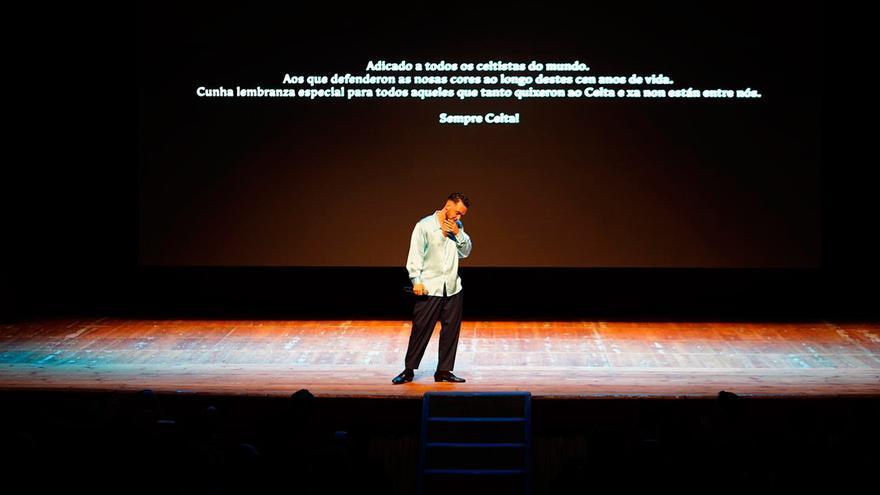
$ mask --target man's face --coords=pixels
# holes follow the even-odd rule
[[[447,200],[445,208],[446,210],[446,217],[448,220],[457,221],[461,219],[467,212],[467,208],[462,201],[456,202],[451,201],[453,200]]]

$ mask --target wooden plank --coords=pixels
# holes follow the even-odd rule
[[[105,318],[39,319],[0,327],[0,389],[160,390],[203,394],[286,395],[305,387],[318,396],[359,397],[419,397],[428,390],[527,390],[537,397],[686,397],[715,396],[720,389],[753,396],[880,396],[880,322],[647,322],[571,321],[464,321],[454,371],[469,381],[463,384],[434,383],[432,375],[437,362],[438,325],[414,382],[396,387],[389,382],[401,369],[410,331],[409,321],[203,320],[131,320]]]

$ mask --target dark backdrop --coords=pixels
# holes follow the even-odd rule
[[[23,126],[33,131],[29,152],[17,161],[21,179],[12,180],[2,282],[4,318],[8,320],[36,314],[75,313],[227,315],[231,314],[348,317],[407,317],[411,308],[401,288],[408,282],[403,268],[151,268],[137,266],[136,77],[134,13],[76,9],[54,18],[41,28],[52,37],[29,40],[29,74],[41,74],[49,83],[23,118]],[[469,317],[767,317],[862,317],[876,314],[877,245],[875,239],[877,207],[872,181],[873,161],[865,152],[872,137],[857,117],[868,109],[856,83],[865,39],[848,16],[845,30],[836,22],[823,55],[827,57],[826,72],[821,74],[826,104],[822,109],[823,159],[821,174],[821,264],[815,269],[652,269],[636,268],[568,269],[462,268]],[[88,21],[98,14],[116,16],[118,23]],[[823,15],[839,22],[837,12],[826,9]]]

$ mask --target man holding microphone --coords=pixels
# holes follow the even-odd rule
[[[437,321],[441,321],[438,365],[434,377],[435,382],[449,382],[460,383],[466,381],[452,374],[459,337],[462,315],[462,286],[458,271],[458,260],[469,255],[472,248],[471,238],[465,232],[460,220],[467,212],[469,201],[462,193],[452,193],[448,197],[443,208],[419,220],[413,231],[406,266],[413,285],[413,293],[420,297],[415,303],[412,328],[405,360],[405,370],[392,380],[393,385],[413,381],[414,369],[418,368]]]

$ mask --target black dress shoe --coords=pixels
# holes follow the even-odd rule
[[[414,376],[414,372],[410,369],[406,369],[395,377],[392,381],[393,384],[401,384],[413,381]]]
[[[447,382],[462,383],[466,381],[465,379],[457,377],[450,371],[437,371],[434,375],[435,382]]]

